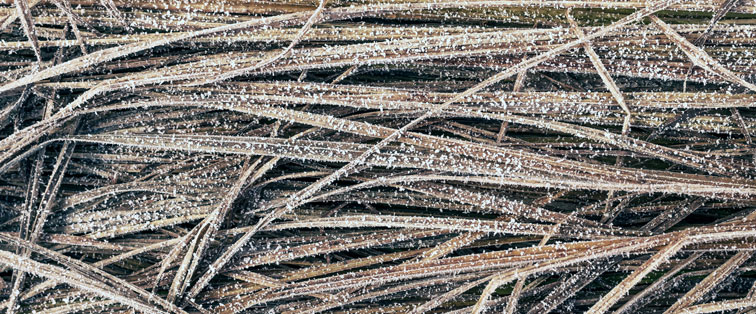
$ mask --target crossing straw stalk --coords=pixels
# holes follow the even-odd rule
[[[0,310],[10,313],[605,313],[748,313],[756,311],[756,148],[752,140],[756,125],[756,0],[561,1],[437,0],[282,0],[278,1],[0,0]]]

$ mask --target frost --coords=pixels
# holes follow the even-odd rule
[[[3,307],[19,312],[94,313],[313,313],[337,311],[353,313],[609,312],[737,312],[753,308],[756,286],[750,273],[756,228],[754,166],[756,6],[753,1],[547,1],[353,0],[211,1],[185,0],[72,2],[19,0],[0,5],[3,36],[0,40],[0,256]]]

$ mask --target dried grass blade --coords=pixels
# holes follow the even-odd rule
[[[676,313],[690,306],[696,302],[707,293],[716,287],[717,284],[724,280],[729,276],[743,263],[751,257],[753,253],[750,251],[744,251],[742,252],[738,252],[700,282],[679,299],[663,313]]]
[[[589,309],[588,313],[604,313],[622,297],[644,277],[663,263],[667,262],[669,258],[675,255],[678,251],[684,247],[687,242],[687,237],[682,237],[676,241],[669,244],[644,262],[643,264],[605,295]]]
[[[31,42],[33,50],[37,59],[37,62],[42,62],[42,59],[38,41],[36,31],[34,24],[33,19],[31,15],[29,4],[26,0],[15,0],[14,2],[17,10],[16,13],[21,19],[21,23],[28,39]]]
[[[694,64],[708,71],[720,76],[726,80],[744,87],[752,91],[756,91],[756,85],[753,84],[746,81],[723,66],[704,51],[688,41],[660,19],[654,15],[650,15],[649,17],[656,26],[663,31],[665,35],[677,45],[690,59]]]

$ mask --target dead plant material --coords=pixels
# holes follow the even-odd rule
[[[285,0],[276,1],[0,0],[0,310],[10,313],[605,313],[746,313],[756,310],[756,145],[756,0],[551,1],[445,0]]]

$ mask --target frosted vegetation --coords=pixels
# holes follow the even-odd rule
[[[607,0],[603,1],[521,0],[219,0],[0,0],[0,310],[9,313],[576,313],[756,313],[756,132],[756,0]]]

